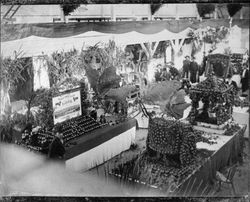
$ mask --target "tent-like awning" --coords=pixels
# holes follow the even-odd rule
[[[177,20],[170,21],[150,22],[151,21],[143,22],[117,22],[113,23],[109,22],[89,23],[50,24],[13,25],[1,25],[1,54],[5,57],[14,56],[14,51],[18,52],[22,51],[24,57],[29,57],[47,54],[49,55],[54,52],[63,50],[67,51],[74,48],[78,50],[94,45],[98,43],[101,45],[109,42],[109,40],[114,40],[118,46],[125,47],[123,46],[134,44],[139,44],[147,42],[153,42],[189,38],[188,33],[192,30],[208,27],[218,27],[222,26],[229,27],[229,20],[205,20],[201,22],[197,21]],[[249,27],[248,21],[242,20],[233,20],[232,26],[236,25],[240,27]]]
[[[189,37],[188,35],[192,29],[190,28],[188,28],[178,33],[174,33],[169,31],[165,29],[160,32],[153,34],[144,34],[133,31],[128,33],[120,34],[113,35],[114,37],[115,42],[120,45],[140,44],[142,43],[149,42],[153,42],[170,40],[177,39],[187,38]]]
[[[55,38],[51,38],[34,36],[30,36],[22,39],[4,42],[1,43],[1,53],[3,57],[14,57],[15,51],[23,57],[29,57],[43,55],[49,55],[56,51],[60,52],[61,51],[68,51],[72,49],[80,50],[85,47],[94,45],[98,43],[100,44],[108,43],[112,36],[101,33],[93,32],[86,32],[86,33],[72,37]]]
[[[2,56],[7,57],[14,57],[14,52],[21,53],[22,57],[29,57],[41,55],[49,55],[56,51],[68,51],[74,48],[77,50],[83,49],[89,46],[93,46],[98,43],[101,45],[107,44],[110,40],[114,40],[117,45],[121,47],[125,47],[127,45],[135,44],[139,44],[149,42],[163,41],[167,40],[188,38],[188,33],[192,29],[188,28],[178,33],[174,33],[167,30],[162,30],[161,32],[153,34],[144,34],[134,31],[122,34],[108,34],[92,31],[86,32],[82,34],[70,37],[56,38],[41,37],[35,36],[30,36],[22,39],[4,42],[1,43],[1,52]]]
[[[207,20],[204,20],[201,22],[197,20],[177,20],[155,21],[140,21],[118,22],[100,22],[78,23],[72,23],[66,24],[62,23],[54,24],[56,23],[44,24],[21,24],[5,25],[1,25],[1,40],[2,42],[24,38],[34,35],[35,36],[54,38],[70,37],[74,36],[90,31],[94,31],[104,33],[114,34],[118,34],[127,33],[133,31],[144,34],[154,34],[162,31],[166,29],[167,30],[174,33],[178,33],[188,28],[196,29],[200,28],[204,28],[208,26],[213,27],[219,27],[223,26],[228,27],[230,26],[230,19],[211,19]],[[242,28],[249,28],[249,20],[233,20],[232,26],[236,25]]]

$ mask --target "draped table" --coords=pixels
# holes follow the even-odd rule
[[[209,196],[209,194],[213,196],[215,186],[214,183],[216,171],[220,170],[237,162],[242,162],[242,154],[244,146],[244,139],[243,135],[246,128],[246,125],[241,125],[239,130],[235,131],[232,136],[228,136],[217,134],[211,134],[206,133],[204,136],[208,136],[217,141],[212,145],[202,142],[197,142],[196,144],[199,154],[204,153],[205,149],[206,157],[201,157],[204,155],[199,155],[200,157],[195,164],[195,168],[192,167],[193,169],[190,174],[186,176],[177,184],[173,180],[173,176],[170,176],[161,181],[159,178],[163,177],[161,172],[158,172],[159,175],[155,175],[158,169],[162,169],[164,168],[161,163],[156,161],[152,162],[146,162],[146,168],[142,165],[139,176],[136,177],[134,182],[131,178],[126,178],[127,172],[121,171],[116,172],[118,173],[112,171],[111,175],[119,181],[123,179],[132,187],[139,186],[139,189],[147,188],[148,192],[155,191],[155,190],[159,191],[159,195],[163,196],[194,197]],[[187,170],[187,166],[183,168],[181,168],[180,172]],[[131,159],[126,163],[128,167],[129,166]],[[133,170],[134,167],[129,168],[129,170]],[[146,180],[150,175],[149,181]],[[119,164],[116,168],[120,168]],[[164,186],[164,189],[159,188]]]
[[[212,151],[212,155],[205,159],[197,169],[191,175],[187,177],[178,190],[178,193],[187,195],[192,196],[199,196],[209,190],[213,184],[215,177],[217,171],[227,166],[229,166],[237,162],[242,162],[242,154],[244,146],[244,133],[246,129],[246,125],[241,125],[241,128],[237,131],[231,136],[218,135],[217,143],[213,145],[209,145],[205,143],[197,143],[197,149],[206,149]]]
[[[66,152],[65,156],[66,162],[66,167],[76,171],[86,171],[101,164],[124,151],[129,149],[132,144],[135,143],[136,125],[136,119],[130,119],[114,126],[110,126],[103,128],[98,129],[88,134],[82,136],[69,142],[70,147],[66,147]]]

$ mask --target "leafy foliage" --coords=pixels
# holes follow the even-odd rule
[[[185,94],[184,90],[177,90],[181,87],[181,83],[178,81],[175,80],[171,81],[165,81],[163,82],[150,85],[142,91],[142,102],[148,104],[150,104],[159,105],[162,113],[163,113],[178,119],[182,118],[184,110],[190,105],[184,101]]]
[[[90,85],[96,93],[97,91],[97,87],[99,75],[98,71],[94,69],[89,65],[87,65],[85,71],[86,69],[86,75],[88,78],[88,82],[89,80]]]
[[[126,64],[126,59],[125,52],[115,45],[115,41],[111,41],[102,48],[97,44],[93,46],[88,47],[87,50],[82,51],[81,56],[83,59],[86,70],[86,74],[93,90],[98,94],[103,93],[103,90],[107,92],[107,90],[111,88],[115,88],[119,86],[120,78],[116,73],[116,69],[125,64]]]
[[[192,45],[193,43],[192,50],[192,54],[194,55],[200,50],[201,50],[203,43],[208,43],[212,44],[212,48],[215,49],[216,49],[216,45],[228,37],[229,33],[229,28],[222,26],[220,27],[213,28],[211,27],[207,27],[202,29],[198,29],[194,31],[190,31],[190,33],[188,34],[191,39]]]
[[[53,112],[52,99],[53,95],[56,91],[55,87],[50,89],[41,89],[36,92],[36,95],[34,100],[32,104],[34,106],[39,106],[39,110],[37,114],[36,115],[36,122],[33,124],[35,125],[51,129],[53,126]]]
[[[119,87],[120,77],[116,73],[116,67],[124,63],[125,55],[124,51],[118,48],[113,41],[111,41],[103,47],[101,47],[97,44],[79,52],[77,50],[73,49],[68,52],[60,51],[62,52],[54,52],[51,57],[46,58],[48,65],[49,75],[52,86],[51,90],[45,90],[41,91],[36,99],[36,104],[41,106],[41,110],[38,115],[40,120],[44,120],[44,123],[40,124],[51,126],[53,122],[52,99],[52,94],[56,92],[58,87],[64,83],[66,83],[73,78],[79,81],[83,80],[87,77],[88,82],[95,92],[97,96],[108,91],[109,89]]]
[[[9,57],[5,58],[1,55],[0,60],[1,60],[0,71],[0,81],[2,81],[10,84],[10,91],[13,91],[16,87],[15,83],[16,84],[20,81],[25,81],[21,73],[26,67],[30,65],[24,62],[25,59],[22,59],[18,57],[22,54],[18,53],[20,54],[16,54],[15,58],[13,59]]]
[[[10,101],[9,94],[14,92],[20,82],[25,81],[25,79],[22,75],[23,70],[25,70],[27,66],[31,65],[29,63],[25,63],[26,60],[21,58],[20,60],[19,55],[20,57],[21,53],[15,53],[15,58],[13,59],[9,57],[5,58],[1,55],[0,60],[1,60],[0,71],[0,113],[1,115],[5,113],[10,113]],[[28,73],[32,74],[29,72],[28,72]]]
[[[52,57],[46,57],[48,68],[50,80],[50,83],[53,85],[51,86],[56,85],[66,79],[73,76],[80,76],[78,77],[84,76],[85,72],[83,65],[83,62],[77,51],[73,49],[68,52],[60,51],[62,52],[55,52],[50,56]]]
[[[108,92],[106,91],[112,88],[116,88],[119,87],[119,83],[121,80],[120,76],[116,75],[116,71],[115,67],[109,67],[105,69],[99,78],[98,85],[98,91],[99,93],[103,93]]]

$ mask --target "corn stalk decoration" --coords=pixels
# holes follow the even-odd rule
[[[80,55],[78,54],[77,50],[73,49],[68,52],[60,51],[62,52],[55,52],[50,56],[52,57],[46,57],[47,62],[48,66],[49,75],[52,86],[56,86],[68,78],[75,76],[84,76],[85,72]]]
[[[98,100],[98,103],[102,104],[101,100],[104,94],[110,90],[119,87],[120,80],[121,80],[120,76],[116,74],[118,68],[125,64],[126,62],[125,52],[119,48],[115,44],[113,40],[101,47],[99,43],[95,44],[94,46],[90,46],[79,51],[73,49],[68,52],[60,51],[62,52],[54,52],[51,57],[46,57],[48,68],[50,80],[52,87],[65,83],[65,81],[73,77],[88,84],[88,90],[94,89],[93,90],[95,93],[94,99]]]
[[[25,64],[21,58],[20,60],[21,53],[17,53],[19,54],[16,54],[14,59],[9,58],[11,57],[5,58],[1,55],[0,77],[0,118],[7,113],[10,113],[11,109],[11,107],[9,93],[13,92],[16,89],[18,82],[22,81],[26,81],[25,80],[21,74],[22,72],[29,64]]]
[[[115,88],[119,87],[119,83],[121,79],[120,76],[116,74],[118,68],[119,68],[126,63],[126,59],[125,52],[123,51],[115,45],[114,41],[111,41],[102,48],[97,44],[94,46],[89,47],[89,48],[81,53],[83,57],[87,76],[91,86],[97,95],[105,94],[109,89]]]
[[[105,92],[109,89],[113,87],[117,87],[120,81],[120,77],[116,73],[116,68],[124,64],[126,59],[124,51],[118,48],[113,41],[111,41],[103,47],[98,44],[89,47],[85,50],[83,49],[79,52],[74,49],[68,52],[54,52],[51,58],[47,58],[49,73],[50,78],[52,85],[56,85],[66,79],[73,76],[81,78],[85,77],[87,78],[91,88],[95,91],[96,94],[101,94],[104,90]]]

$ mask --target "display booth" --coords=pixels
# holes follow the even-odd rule
[[[64,137],[67,142],[66,147],[66,152],[65,156],[66,162],[66,167],[78,171],[86,171],[103,163],[124,151],[128,150],[131,145],[135,143],[136,121],[132,119],[128,119],[116,124],[109,125],[108,123],[101,123],[100,120],[96,120],[89,116],[82,114],[81,107],[81,91],[79,88],[67,92],[53,98],[54,114],[54,123],[63,123],[65,132]]]
[[[68,79],[55,88],[45,89],[38,91],[37,99],[46,103],[41,106],[36,115],[40,122],[41,125],[33,126],[32,132],[28,135],[24,134],[19,138],[15,138],[16,143],[32,151],[41,153],[47,155],[49,146],[55,136],[52,131],[54,126],[62,126],[63,140],[66,152],[65,155],[66,167],[78,171],[86,171],[101,164],[124,151],[129,149],[131,145],[135,143],[136,120],[126,118],[118,122],[104,123],[96,117],[92,117],[92,113],[95,108],[88,108],[86,102],[88,102],[87,87],[83,81]]]
[[[184,193],[187,196],[200,196],[205,193],[212,191],[213,182],[217,171],[234,163],[242,162],[244,143],[244,135],[247,125],[239,124],[234,120],[232,120],[233,114],[234,93],[231,87],[227,85],[223,80],[213,75],[209,74],[206,80],[190,88],[190,99],[180,98],[186,94],[180,94],[178,83],[170,82],[165,86],[159,83],[144,93],[139,101],[140,109],[136,112],[139,126],[143,126],[148,129],[146,144],[146,149],[141,153],[130,159],[125,163],[116,166],[110,173],[115,176],[120,180],[123,179],[133,184],[142,184],[148,187],[153,187],[167,193],[171,196],[177,196]],[[183,116],[188,116],[184,119],[176,119],[168,109],[175,110],[175,104],[183,104],[183,101],[192,103],[190,113],[183,113]],[[199,101],[204,103],[203,107],[199,107]],[[147,105],[149,100],[151,104]],[[163,104],[160,100],[164,100]]]

